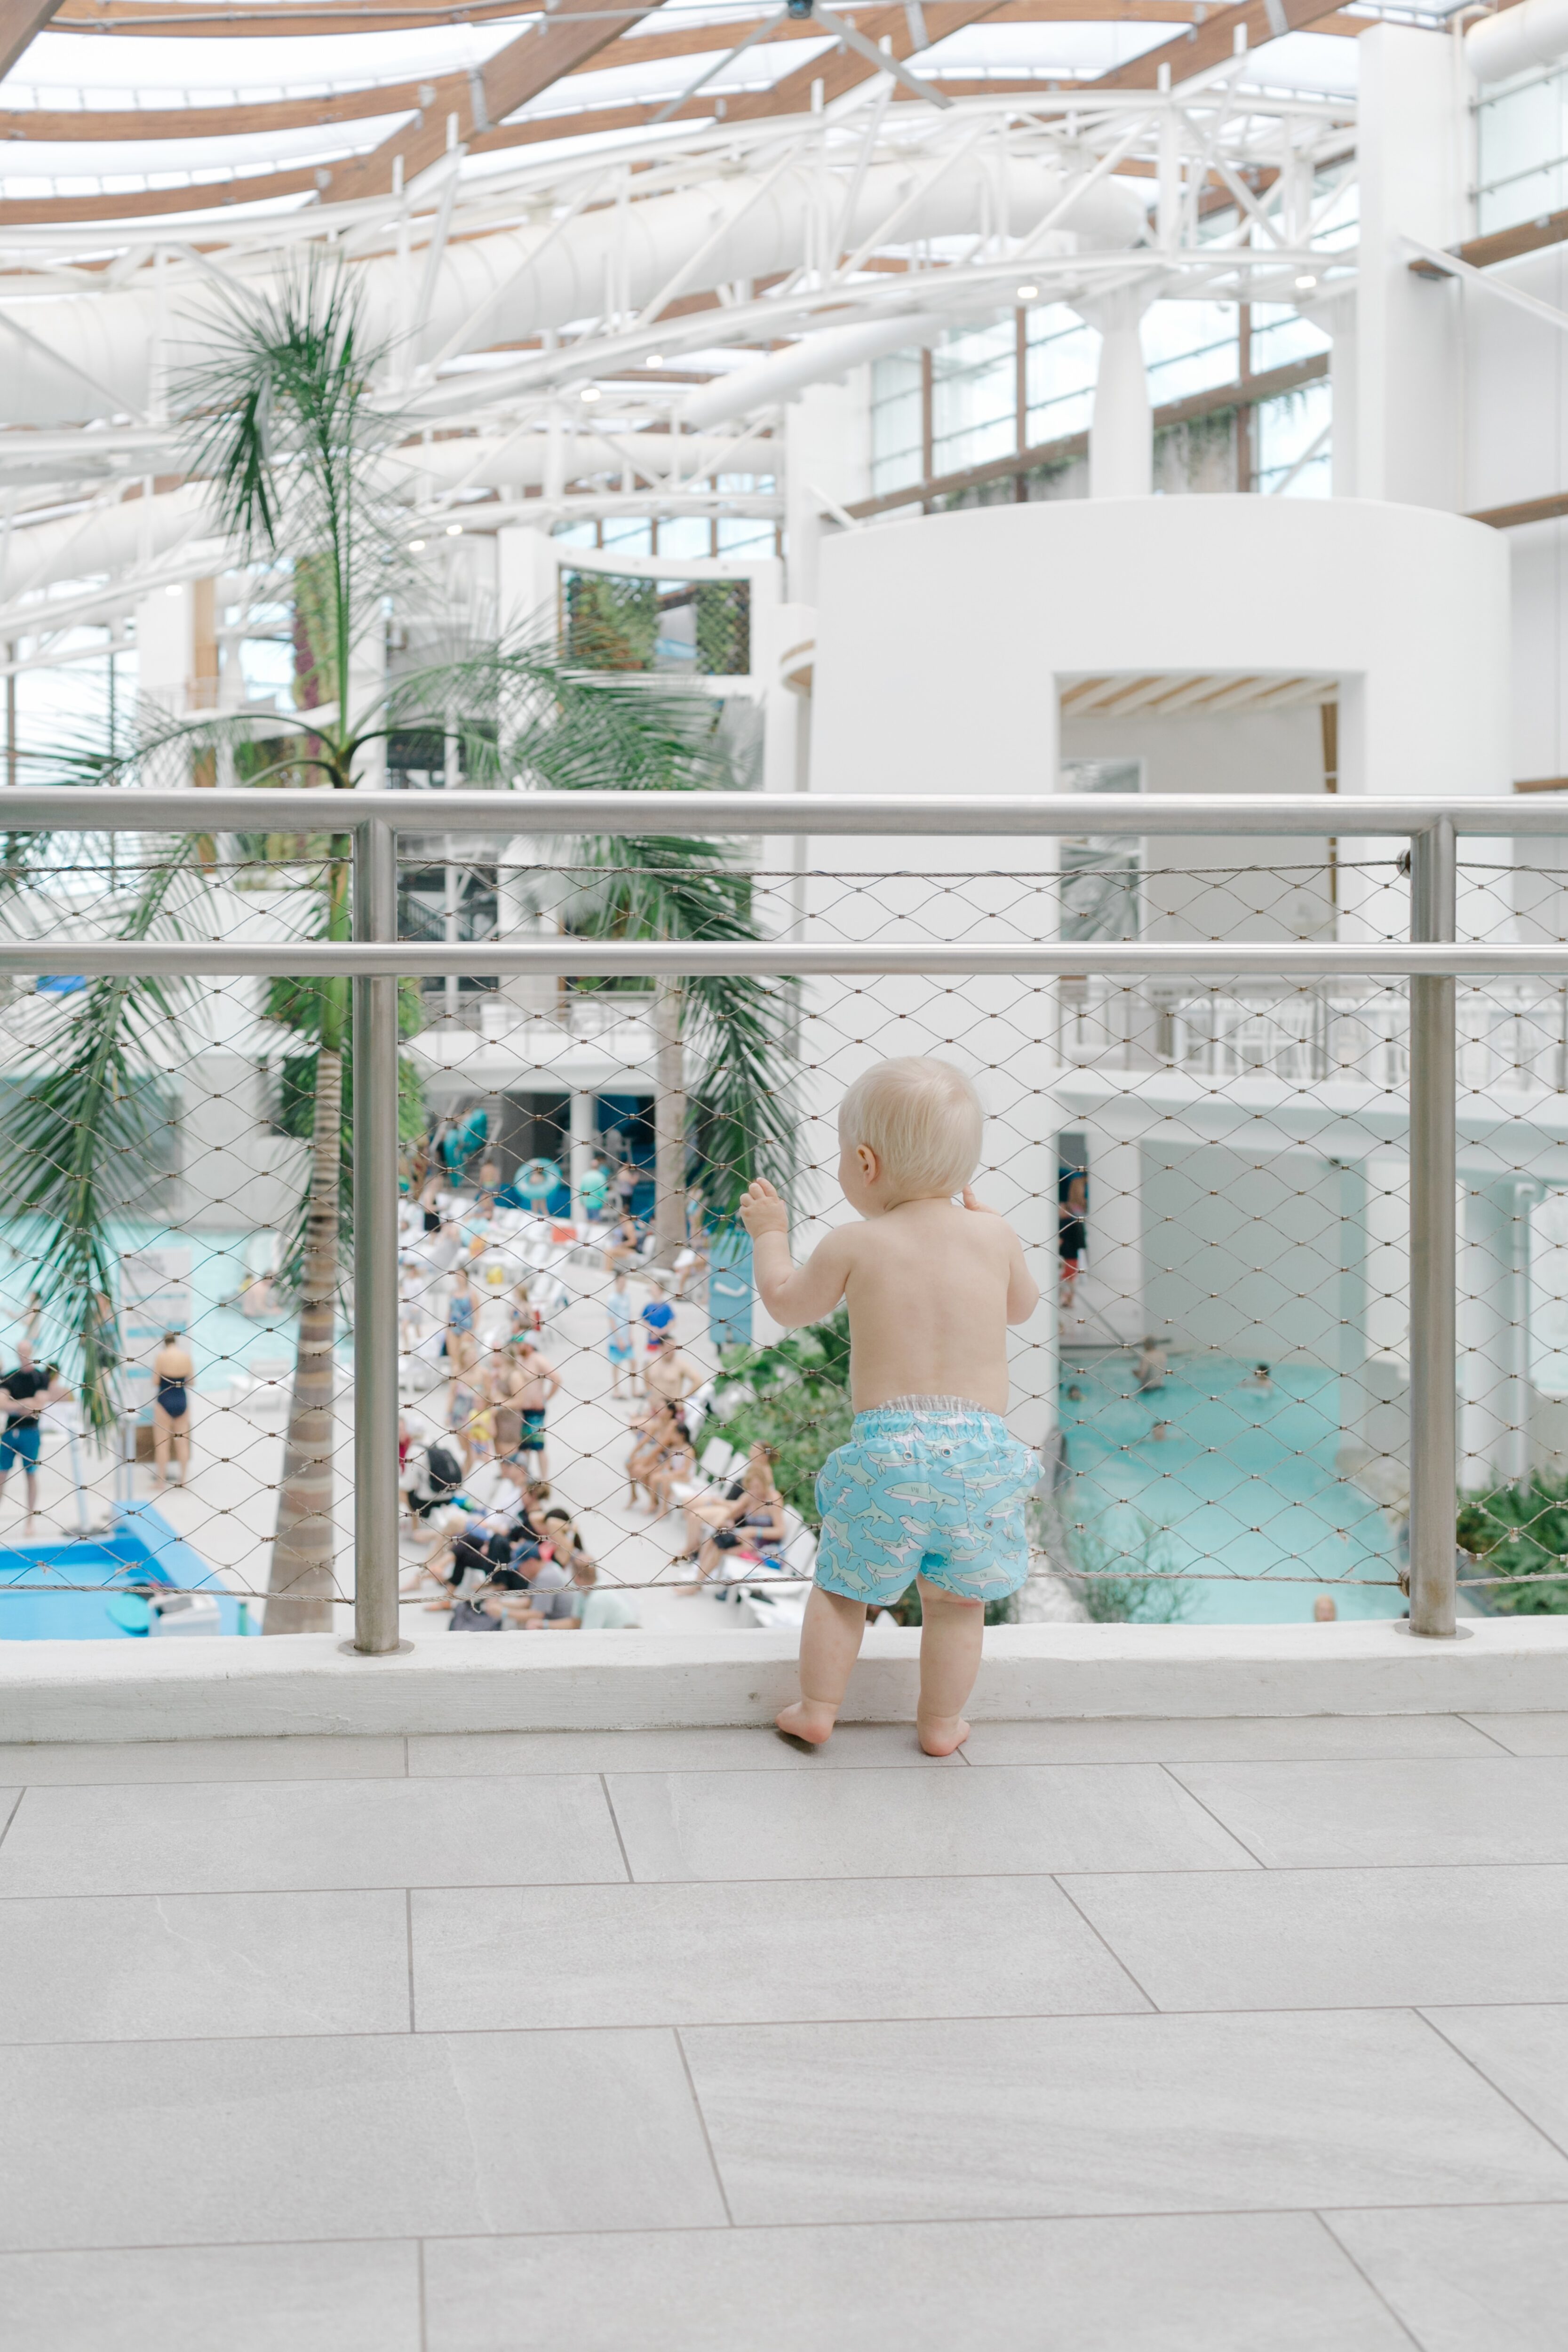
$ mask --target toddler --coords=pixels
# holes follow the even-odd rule
[[[784,1202],[765,1181],[750,1185],[740,1212],[752,1243],[756,1289],[769,1314],[786,1328],[818,1322],[845,1299],[850,1321],[853,1424],[849,1442],[827,1459],[816,1484],[822,1521],[816,1575],[801,1635],[801,1698],[776,1717],[781,1732],[816,1746],[829,1738],[863,1633],[867,1606],[890,1604],[918,1578],[923,1618],[917,1737],[928,1755],[951,1755],[969,1735],[963,1712],[980,1664],[984,1601],[1017,1591],[1028,1573],[1023,1504],[1038,1479],[1038,1465],[1001,1419],[1009,1397],[1005,1328],[1026,1320],[1039,1299],[1014,1231],[967,1190],[980,1156],[983,1110],[971,1082],[942,1060],[909,1057],[878,1064],[850,1087],[839,1110],[840,1186],[863,1222],[836,1228],[799,1269],[792,1265]]]

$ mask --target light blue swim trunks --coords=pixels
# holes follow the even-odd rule
[[[849,1441],[828,1458],[815,1482],[821,1523],[815,1580],[826,1590],[869,1604],[887,1605],[900,1597],[917,1573],[961,1599],[994,1600],[1016,1591],[1026,1580],[1028,1563],[1024,1505],[1040,1478],[1039,1464],[998,1417],[959,1397],[904,1397],[855,1416]]]

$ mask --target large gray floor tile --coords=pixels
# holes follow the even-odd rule
[[[1325,2217],[1330,2227],[1426,2352],[1562,2352],[1568,2327],[1568,2205],[1481,2210],[1337,2213]]]
[[[1379,1717],[1289,1717],[1250,1718],[1097,1718],[976,1724],[965,1747],[973,1766],[1083,1761],[1109,1762],[1452,1756],[1496,1754],[1496,1745],[1470,1724],[1457,1716],[1413,1715]]]
[[[0,2336],[17,2352],[421,2352],[418,2247],[384,2242],[341,2245],[284,2244],[0,2255]]]
[[[1497,1757],[1492,1758],[1177,1765],[1168,1768],[1268,1866],[1401,1865],[1428,1864],[1568,1863],[1568,1759]]]
[[[0,1895],[89,1893],[183,1892],[624,1880],[625,1872],[601,1783],[595,1778],[558,1776],[462,1785],[410,1780],[30,1789],[0,1850]]]
[[[924,1774],[888,1771],[755,1777],[723,1773],[615,1774],[608,1782],[634,1878],[641,1880],[858,1877],[1042,1873],[1061,1870],[1253,1867],[1252,1860],[1159,1766],[1090,1765]]]
[[[1568,2003],[1539,2006],[1430,2008],[1431,2022],[1558,2146],[1568,2151]]]
[[[669,2032],[503,2033],[99,2045],[0,2050],[0,2245],[38,2251],[90,2241],[102,2246],[412,2237],[423,2234],[721,2225],[725,2218],[677,2041]]]
[[[0,2042],[404,2032],[409,2025],[406,1895],[396,1890],[345,1893],[36,1898],[0,1902]]]
[[[1568,2161],[1412,2012],[1242,2017],[1142,2017],[689,2029],[681,2035],[735,2221],[816,2222],[1568,2199]]]
[[[403,1777],[405,1771],[405,1741],[401,1737],[322,1736],[153,1742],[0,1745],[0,1775],[29,1785],[344,1779]]]
[[[1068,1891],[1158,2007],[1173,2010],[1381,2007],[1388,2002],[1568,2000],[1568,1867],[1522,1866],[1075,1876],[1063,1880]]]
[[[935,1880],[773,1881],[737,1885],[679,1884],[582,1888],[437,1890],[416,1894],[412,1909],[418,2026],[459,2029],[479,2018],[494,2026],[626,2024],[1141,2011],[1148,2005],[1051,1879],[1014,1877]]]
[[[723,2231],[426,2244],[427,2352],[794,2352],[816,2345],[847,2352],[1409,2352],[1409,2340],[1312,2216],[1285,2216],[997,2222]]]
[[[437,1777],[516,1775],[536,1772],[752,1770],[822,1772],[833,1768],[875,1766],[963,1770],[963,1755],[933,1759],[921,1752],[911,1725],[849,1725],[841,1727],[825,1748],[807,1754],[782,1739],[772,1727],[728,1727],[411,1736],[408,1744],[408,1769],[415,1775]]]
[[[1477,1715],[1471,1719],[1476,1727],[1504,1748],[1519,1755],[1568,1756],[1568,1713]]]

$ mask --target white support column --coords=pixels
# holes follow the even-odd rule
[[[558,877],[543,867],[543,856],[555,854],[560,845],[548,850],[541,840],[518,835],[501,845],[497,861],[497,935],[500,940],[511,940],[556,929],[562,887]],[[501,978],[499,993],[523,1016],[553,1019],[559,1005],[559,983],[553,974],[519,974]]]
[[[503,632],[551,626],[553,621],[558,568],[549,535],[543,528],[505,525],[496,532],[496,599],[499,625]]]
[[[1357,408],[1356,495],[1454,510],[1462,509],[1463,292],[1457,279],[1430,279],[1411,274],[1405,235],[1435,247],[1452,246],[1467,234],[1464,179],[1466,90],[1460,49],[1453,40],[1404,26],[1373,25],[1357,41],[1360,80],[1359,181],[1361,214],[1356,331]]]
[[[593,1090],[575,1087],[570,1097],[570,1177],[573,1221],[582,1226],[587,1217],[584,1202],[584,1187],[597,1143],[596,1096]]]
[[[1148,1331],[1143,1217],[1143,1154],[1141,1143],[1116,1139],[1089,1128],[1088,1133],[1087,1290],[1082,1301],[1086,1319],[1079,1337],[1091,1344],[1100,1337],[1098,1317],[1120,1340],[1137,1341]]]
[[[379,616],[351,651],[349,672],[349,716],[353,724],[382,730],[385,723],[384,711],[378,707],[385,684],[385,627]],[[379,733],[363,748],[356,762],[357,782],[363,789],[385,790],[387,779],[387,744],[384,733]]]
[[[818,553],[825,530],[830,533],[838,526],[822,521],[825,499],[846,508],[869,493],[869,366],[850,370],[846,383],[809,385],[786,409],[782,434],[789,575],[786,593],[793,604],[812,604],[816,603]],[[755,456],[751,463],[759,471],[766,459]]]
[[[1529,1471],[1529,1295],[1530,1211],[1540,1189],[1529,1180],[1507,1178],[1492,1181],[1475,1180],[1465,1189],[1459,1290],[1459,1331],[1461,1485],[1471,1492],[1500,1482],[1522,1483]]]
[[[172,713],[184,710],[194,667],[194,583],[184,583],[155,590],[139,601],[134,613],[139,695]]]
[[[1152,425],[1140,324],[1151,297],[1140,289],[1128,289],[1073,308],[1101,337],[1089,437],[1089,494],[1092,499],[1121,499],[1151,496],[1152,489]]]

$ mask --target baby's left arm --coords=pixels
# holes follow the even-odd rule
[[[789,1246],[787,1209],[774,1188],[763,1179],[751,1184],[740,1205],[740,1216],[753,1244],[753,1267],[758,1295],[770,1317],[786,1328],[819,1322],[830,1313],[843,1297],[852,1251],[848,1228],[834,1229],[801,1267],[794,1266]]]
[[[967,1186],[963,1192],[963,1206],[969,1211],[994,1217],[1005,1231],[1008,1248],[1008,1274],[1005,1313],[1009,1327],[1026,1322],[1039,1303],[1040,1291],[1028,1270],[1020,1239],[1006,1219],[980,1201]]]

